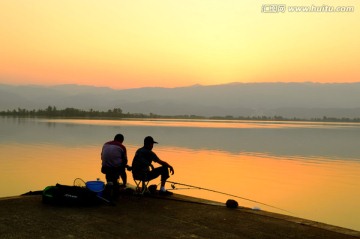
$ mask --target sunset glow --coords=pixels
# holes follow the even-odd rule
[[[326,1],[327,5],[333,7],[340,5],[354,7],[352,12],[288,12],[270,13],[266,2],[229,0],[163,1],[126,1],[108,0],[102,1],[76,0],[50,1],[2,0],[0,4],[0,83],[13,84],[79,84],[119,88],[129,88],[151,86],[174,87],[198,84],[209,85],[236,82],[356,82],[360,80],[360,72],[358,66],[360,59],[360,30],[358,26],[360,18],[360,1]],[[322,3],[296,0],[291,2],[275,2],[288,6],[311,6]]]

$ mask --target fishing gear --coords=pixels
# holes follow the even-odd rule
[[[181,188],[176,188],[174,184],[171,184],[172,190],[177,190],[190,189],[197,189],[193,187]]]
[[[203,190],[212,192],[220,194],[229,196],[238,198],[249,201],[264,205],[269,207],[273,208],[290,213],[293,213],[284,209],[279,208],[268,204],[257,201],[242,197],[226,193],[214,190],[201,187],[185,184],[171,181],[167,181],[168,183],[172,183],[171,184],[172,189],[176,190],[176,189],[175,185],[179,185],[187,187],[191,187],[191,188]]]
[[[73,185],[79,187],[84,188],[88,188],[85,181],[80,178],[76,178],[73,183]],[[107,199],[97,194],[96,193],[96,197],[101,200],[107,204],[112,206],[116,206],[116,204],[114,202]],[[91,191],[93,190],[88,189]]]

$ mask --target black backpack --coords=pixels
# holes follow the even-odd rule
[[[49,204],[65,206],[88,206],[97,205],[101,203],[101,199],[97,195],[97,193],[90,190],[84,187],[74,186],[70,186],[58,184],[54,186],[49,186],[44,189],[42,195],[42,203]]]

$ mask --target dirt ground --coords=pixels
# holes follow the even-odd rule
[[[0,199],[0,238],[6,238],[137,238],[231,238],[256,239],[260,238],[273,239],[295,238],[337,239],[360,238],[360,232],[282,215],[242,208],[232,209],[220,204],[199,199],[191,198],[174,194],[170,197],[122,195],[117,199],[115,207],[104,203],[96,206],[80,207],[68,207],[43,204],[41,195],[22,196]]]

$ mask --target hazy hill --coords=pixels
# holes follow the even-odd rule
[[[360,83],[323,84],[317,83],[233,83],[224,85],[204,86],[197,85],[188,87],[170,88],[142,88],[122,90],[115,90],[110,88],[75,85],[60,85],[51,87],[32,85],[21,86],[7,85],[0,85],[0,110],[10,110],[19,108],[34,109],[45,108],[50,105],[60,109],[68,107],[83,109],[105,110],[115,108],[121,108],[124,112],[168,115],[172,115],[233,116],[276,116],[305,118],[322,117],[360,117]]]

